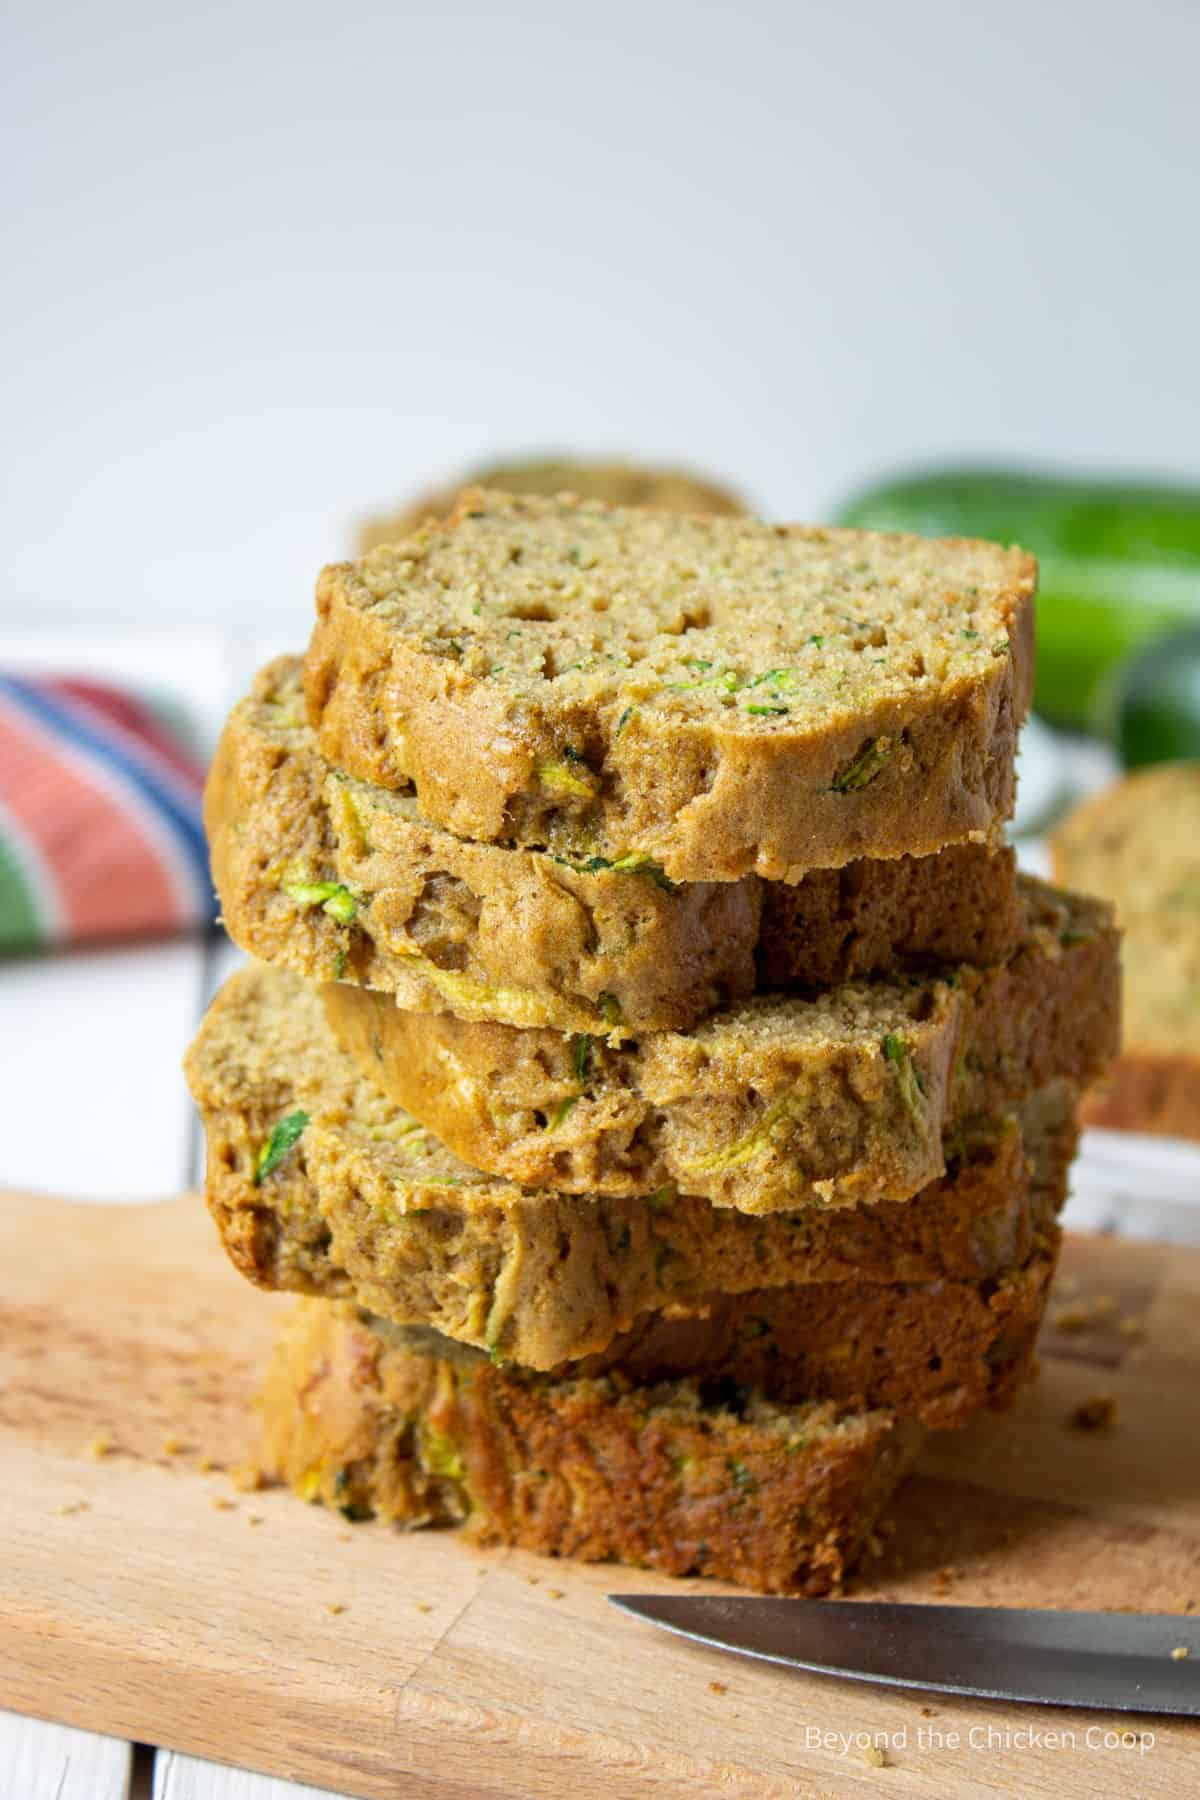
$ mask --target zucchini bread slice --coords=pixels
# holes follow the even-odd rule
[[[548,1555],[617,1562],[674,1575],[705,1574],[771,1593],[821,1593],[839,1585],[921,1446],[923,1429],[884,1410],[854,1412],[831,1402],[785,1406],[751,1393],[711,1395],[695,1380],[635,1386],[617,1373],[557,1381],[501,1366],[432,1334],[375,1331],[353,1306],[306,1301],[280,1334],[262,1400],[261,1463],[266,1476],[288,1482],[302,1499],[336,1508],[349,1520],[377,1517],[402,1526],[457,1525],[477,1544],[504,1543]]]
[[[363,552],[408,536],[426,522],[441,520],[451,513],[464,489],[482,487],[513,494],[555,497],[565,494],[618,507],[646,507],[664,511],[711,516],[740,516],[747,509],[729,489],[685,471],[632,464],[581,461],[561,456],[481,464],[456,484],[427,492],[400,509],[366,518],[359,529],[359,549]]]
[[[388,997],[336,983],[322,990],[333,1033],[365,1074],[466,1161],[516,1181],[570,1192],[647,1193],[665,1184],[750,1213],[907,1198],[944,1172],[943,1136],[962,1121],[1003,1111],[1055,1078],[1081,1085],[1099,1076],[1119,1044],[1118,941],[1108,907],[1022,876],[1023,929],[1020,947],[1000,966],[846,984],[810,999],[760,995],[712,1017],[691,1033],[650,1033],[619,1047],[598,1038],[402,1011]]]
[[[955,1284],[973,1293],[1029,1261],[1062,1200],[1075,1143],[1075,1091],[1061,1083],[1040,1092],[1019,1116],[983,1121],[946,1146],[952,1172],[909,1202],[756,1217],[666,1190],[647,1196],[566,1196],[490,1178],[463,1164],[370,1084],[332,1040],[315,994],[294,976],[252,965],[231,978],[214,1003],[187,1058],[187,1074],[208,1134],[208,1203],[231,1261],[258,1286],[355,1300],[397,1322],[424,1324],[508,1359],[543,1370],[608,1348],[616,1336],[666,1308],[702,1308],[713,1291],[733,1295],[810,1283],[860,1292],[863,1284]]]
[[[544,846],[560,854],[650,860],[674,881],[735,880],[748,873],[784,880],[860,858],[923,854],[992,835],[1013,808],[1015,733],[1027,709],[1032,679],[1035,563],[1021,552],[975,542],[687,517],[578,502],[479,493],[465,497],[451,520],[322,572],[306,669],[307,710],[326,757],[346,772],[393,789],[413,784],[424,816],[471,840]]]
[[[766,1289],[735,1296],[712,1294],[702,1300],[644,1315],[602,1353],[558,1368],[559,1376],[619,1371],[638,1383],[688,1377],[758,1389],[785,1403],[827,1398],[858,1407],[883,1406],[934,1429],[954,1429],[984,1407],[1005,1408],[1029,1375],[1059,1247],[1059,1228],[1051,1221],[1040,1230],[1038,1249],[1027,1262],[983,1283],[819,1283]]]
[[[761,987],[817,987],[884,969],[958,960],[981,964],[1002,960],[1016,943],[1021,919],[1011,851],[966,843],[933,856],[852,863],[840,870],[816,870],[796,885],[763,882],[751,875],[738,882],[673,884],[646,867],[592,867],[592,859],[467,842],[421,818],[411,793],[395,793],[333,773],[304,721],[300,659],[283,657],[263,670],[226,725],[209,777],[204,810],[226,928],[249,953],[315,980],[339,979],[392,994],[405,1009],[608,1035],[691,1027],[710,1012]]]
[[[1055,872],[1112,902],[1123,933],[1125,1039],[1120,1056],[1101,1085],[1084,1098],[1083,1117],[1092,1124],[1200,1139],[1200,762],[1158,765],[1132,774],[1079,806],[1050,838]]]

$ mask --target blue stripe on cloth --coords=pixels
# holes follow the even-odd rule
[[[7,695],[14,704],[25,709],[29,716],[120,774],[172,828],[176,840],[183,846],[200,904],[199,921],[214,923],[217,913],[199,800],[193,808],[177,797],[165,780],[132,756],[111,736],[80,718],[65,701],[20,678],[0,675],[0,694]],[[155,755],[151,745],[144,750],[148,759]]]

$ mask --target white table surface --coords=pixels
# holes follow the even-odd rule
[[[100,1201],[142,1202],[172,1195],[198,1181],[202,1169],[200,1137],[180,1070],[180,1057],[210,996],[240,957],[227,942],[191,940],[16,960],[0,964],[0,1017],[6,1049],[0,1095],[0,1185]],[[0,1712],[0,1792],[25,1800],[218,1800],[301,1800],[317,1790],[220,1766]],[[50,634],[0,634],[0,669],[87,674],[140,684],[189,705],[204,744],[210,748],[225,712],[266,657],[300,644],[306,621],[298,617],[294,641],[144,632],[133,638],[65,638]],[[1070,1226],[1200,1243],[1200,1150],[1128,1136],[1087,1133],[1065,1218]],[[1040,806],[1042,794],[1082,792],[1106,778],[1111,766],[1103,751],[1061,742],[1031,761],[1023,779],[1023,804]],[[1036,838],[1021,839],[1022,862],[1039,870],[1043,854]]]

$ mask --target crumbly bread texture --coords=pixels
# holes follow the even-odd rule
[[[651,1312],[700,1307],[713,1292],[735,1295],[799,1284],[844,1284],[853,1293],[867,1283],[978,1287],[1029,1261],[1062,1200],[1075,1143],[1074,1091],[1062,1083],[1037,1094],[1019,1116],[985,1121],[947,1147],[953,1171],[909,1203],[754,1217],[666,1190],[649,1196],[564,1196],[492,1179],[461,1163],[372,1086],[333,1042],[316,997],[297,978],[253,965],[232,977],[214,1004],[187,1059],[188,1076],[208,1133],[208,1201],[229,1256],[243,1274],[260,1286],[355,1300],[391,1320],[424,1325],[542,1371],[607,1348]],[[255,1170],[279,1123],[299,1112],[309,1120],[291,1150],[256,1183]]]
[[[561,855],[650,860],[672,880],[788,879],[860,858],[932,853],[950,843],[990,836],[1012,809],[1015,733],[1029,703],[1036,565],[1024,554],[981,543],[689,517],[477,492],[446,522],[322,573],[306,670],[307,710],[327,759],[348,773],[393,789],[414,785],[423,815],[466,838],[548,847]]]
[[[568,493],[579,499],[599,501],[612,506],[650,508],[671,512],[710,516],[742,516],[747,510],[740,500],[726,488],[683,471],[652,468],[633,464],[585,461],[564,457],[498,462],[479,466],[456,484],[428,492],[401,509],[367,518],[358,532],[361,553],[408,536],[424,524],[446,518],[454,510],[464,490],[483,487],[517,495],[538,495],[551,498]]]
[[[694,1380],[635,1387],[619,1374],[555,1381],[491,1363],[439,1340],[394,1340],[372,1329],[351,1306],[304,1301],[280,1337],[262,1400],[264,1473],[289,1483],[301,1498],[337,1508],[351,1521],[376,1516],[405,1527],[455,1524],[477,1543],[505,1543],[549,1555],[623,1563],[675,1575],[706,1574],[766,1592],[819,1594],[839,1584],[922,1444],[922,1427],[884,1411],[852,1412],[831,1402],[786,1407],[750,1393],[711,1396]]]
[[[1051,837],[1054,866],[1061,877],[1102,896],[1114,905],[1123,933],[1125,1039],[1122,1054],[1103,1082],[1085,1100],[1084,1115],[1090,1123],[1200,1139],[1200,762],[1161,765],[1132,774],[1079,806]]]
[[[587,1364],[563,1367],[559,1375],[619,1372],[638,1383],[687,1377],[757,1388],[784,1403],[830,1398],[855,1407],[883,1406],[935,1429],[955,1429],[985,1406],[1007,1407],[1028,1375],[1057,1257],[1058,1227],[1048,1226],[1037,1253],[1027,1263],[985,1283],[880,1284],[818,1283],[753,1291],[739,1296],[718,1295],[646,1316]]]
[[[391,994],[408,1011],[449,1011],[462,1018],[621,1036],[652,1029],[685,1029],[759,985],[783,988],[825,985],[881,969],[950,961],[995,962],[1017,941],[1020,917],[1011,851],[967,843],[934,856],[854,863],[812,873],[795,886],[758,881],[670,884],[643,868],[595,868],[538,851],[469,843],[421,818],[413,798],[333,773],[303,719],[301,660],[283,657],[263,670],[226,725],[209,777],[204,806],[215,880],[230,935],[252,954],[315,980],[339,979]]]
[[[963,965],[943,976],[890,978],[843,985],[810,999],[757,995],[687,1033],[649,1033],[630,1044],[403,1011],[385,997],[338,984],[322,989],[330,1025],[363,1072],[470,1164],[519,1182],[571,1192],[646,1193],[666,1184],[751,1213],[909,1197],[944,1172],[944,1134],[966,1119],[995,1114],[1056,1078],[1082,1085],[1099,1076],[1119,1046],[1118,942],[1108,907],[1021,877],[1025,921],[1021,945],[1005,963],[985,970]]]
[[[206,787],[205,815],[217,888],[230,934],[251,953],[313,979],[340,979],[391,994],[404,1007],[564,1029],[607,1031],[618,1022],[684,1028],[724,1001],[752,991],[761,902],[758,881],[667,886],[641,871],[575,867],[540,852],[467,842],[421,818],[414,797],[335,775],[321,757],[304,719],[299,659],[283,659],[264,670],[226,725]]]
[[[1019,945],[1024,919],[1012,850],[970,843],[950,846],[935,855],[857,860],[835,870],[815,870],[796,884],[762,883],[762,912],[756,956],[756,988],[771,990],[826,988],[863,977],[962,962],[983,966],[1003,962]]]

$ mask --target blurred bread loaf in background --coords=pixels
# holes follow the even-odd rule
[[[469,469],[457,481],[429,490],[397,508],[368,516],[361,523],[356,537],[359,554],[403,537],[427,521],[443,519],[453,511],[460,493],[468,487],[485,487],[513,494],[552,498],[563,492],[621,507],[639,507],[709,516],[740,516],[752,510],[726,485],[690,472],[631,463],[583,460],[556,455],[485,463]]]
[[[1200,761],[1161,764],[1129,775],[1075,808],[1051,839],[1055,879],[1112,901],[1123,932],[1125,1049],[1103,1083],[1085,1098],[1083,1116],[1091,1124],[1200,1140]]]

